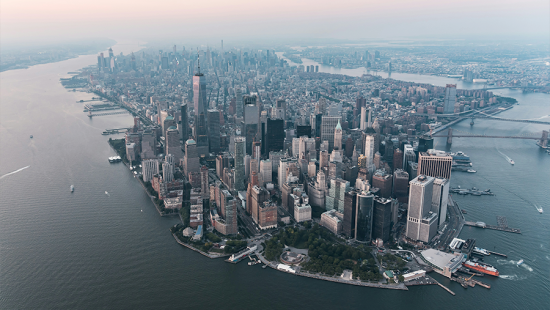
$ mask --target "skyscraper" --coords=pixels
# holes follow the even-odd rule
[[[235,148],[235,174],[234,179],[235,177],[235,190],[239,191],[243,191],[245,188],[244,180],[245,178],[245,165],[244,161],[245,149],[245,138],[240,136],[234,138]]]
[[[157,160],[155,159],[148,159],[150,160],[146,160],[142,161],[142,171],[143,181],[146,182],[150,182],[153,178],[153,176],[159,174],[159,164]]]
[[[335,128],[334,133],[334,142],[333,149],[341,151],[342,149],[342,128],[340,124],[340,120],[338,120],[338,122]]]
[[[446,114],[450,114],[454,113],[454,110],[456,102],[456,84],[447,84],[446,87],[445,91],[444,106],[444,113]]]
[[[181,114],[181,127],[180,125],[181,130],[180,135],[183,142],[187,141],[189,137],[189,124],[188,117],[187,104],[185,103],[183,104],[182,104],[180,108]]]
[[[349,182],[342,179],[332,179],[330,183],[331,183],[328,196],[326,198],[326,210],[336,210],[340,212],[344,212],[344,203],[345,193],[349,190],[350,186]]]
[[[216,109],[209,109],[208,112],[208,133],[209,151],[212,153],[218,153],[220,150],[220,112]]]
[[[179,133],[176,127],[172,126],[167,129],[166,134],[166,150],[165,150],[167,155],[170,154],[174,156],[175,163],[179,164],[181,157],[182,159],[182,154],[181,145],[179,139]]]
[[[281,119],[267,119],[266,128],[267,126],[265,141],[262,142],[265,143],[266,154],[272,151],[282,151],[284,147],[284,139],[285,135],[284,130],[284,121]]]
[[[368,192],[362,192],[357,195],[356,223],[356,229],[355,240],[363,242],[370,242],[372,239],[374,199],[374,195]]]
[[[446,219],[448,199],[450,182],[446,179],[442,178],[435,178],[434,180],[432,202],[432,212],[437,213],[439,219],[438,226],[442,225]]]
[[[334,146],[334,137],[335,129],[337,125],[341,119],[341,117],[325,116],[322,117],[321,130],[321,141],[328,141],[329,145],[329,151],[333,151],[332,150]]]
[[[355,238],[356,228],[357,199],[357,192],[353,191],[348,191],[350,192],[345,193],[344,203],[343,222],[343,233],[349,238]]]
[[[172,182],[174,179],[174,175],[173,173],[171,164],[167,162],[165,162],[162,164],[163,170],[163,181],[169,183],[167,182]]]
[[[198,58],[198,71],[193,77],[194,110],[195,116],[195,139],[197,143],[197,150],[200,155],[207,155],[209,146],[208,142],[207,123],[206,117],[207,105],[206,83],[206,79],[200,71],[200,61]]]
[[[451,179],[452,160],[452,156],[447,153],[443,151],[434,150],[430,150],[427,152],[423,152],[419,153],[418,168],[418,175],[425,175],[433,177],[439,177],[447,179]]]
[[[388,242],[390,238],[391,216],[391,208],[392,206],[391,199],[381,198],[374,198],[373,219],[373,232],[372,239],[380,239],[384,242]]]
[[[190,139],[188,140],[187,140],[185,144],[184,167],[184,172],[187,177],[190,172],[199,172],[200,170],[200,165],[199,160],[196,143],[194,140]]]
[[[418,240],[428,243],[435,234],[437,230],[437,214],[431,211],[432,207],[433,189],[434,177],[424,175],[420,175],[410,182],[407,225],[406,230],[406,236],[413,240]]]
[[[385,172],[385,170],[377,170],[374,174],[372,180],[372,187],[375,188],[380,188],[379,195],[380,196],[384,198],[391,198],[392,192],[392,175]]]
[[[242,90],[240,87],[236,87],[235,93],[236,99],[236,115],[238,118],[242,118],[243,116],[244,110],[243,99]]]

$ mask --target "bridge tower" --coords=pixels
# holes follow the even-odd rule
[[[541,139],[539,143],[540,147],[545,148],[549,147],[548,146],[548,136],[549,132],[547,130],[543,130]]]
[[[448,131],[447,144],[450,145],[452,144],[452,128],[450,127],[449,126]]]

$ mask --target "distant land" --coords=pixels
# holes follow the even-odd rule
[[[0,51],[0,72],[17,69],[24,69],[35,65],[56,62],[76,57],[81,55],[98,53],[117,43],[113,40],[104,38],[92,40],[64,42],[64,43],[32,45],[20,45],[4,46]]]

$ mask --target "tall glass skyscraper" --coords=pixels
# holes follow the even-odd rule
[[[197,150],[200,155],[204,155],[208,153],[209,143],[208,145],[207,122],[207,118],[206,114],[207,108],[206,85],[206,80],[204,75],[200,71],[200,61],[198,64],[198,71],[193,78],[194,107],[195,119],[195,139],[197,143]]]

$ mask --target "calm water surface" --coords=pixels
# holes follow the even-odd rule
[[[35,66],[28,69],[2,72],[0,78],[0,309],[90,309],[105,308],[136,309],[180,308],[303,309],[349,308],[466,309],[547,309],[550,299],[550,158],[529,140],[455,139],[451,150],[462,150],[472,157],[477,174],[454,173],[452,186],[489,188],[497,194],[493,197],[454,197],[467,212],[466,219],[496,224],[496,215],[507,216],[509,225],[523,230],[521,235],[465,227],[460,237],[475,237],[480,246],[508,254],[510,259],[488,258],[501,272],[502,277],[482,279],[493,286],[490,290],[478,287],[467,289],[436,275],[434,276],[458,295],[452,296],[437,286],[415,287],[406,292],[356,287],[298,277],[255,266],[227,264],[221,260],[210,260],[176,244],[167,229],[178,220],[159,217],[140,185],[122,164],[109,164],[106,158],[115,154],[107,144],[108,137],[100,134],[105,129],[131,126],[132,118],[128,115],[103,116],[89,120],[77,100],[91,98],[89,94],[66,91],[58,81],[69,72],[95,63],[95,55],[90,55],[55,63]],[[502,94],[517,98],[521,105],[500,115],[512,118],[535,118],[550,114],[550,96],[503,90]],[[467,121],[457,125],[455,129],[477,133],[511,135],[541,131],[545,126],[478,120],[472,128]],[[392,78],[443,85],[457,80],[417,75],[400,75],[393,73]],[[119,45],[114,47],[115,53],[139,50],[137,45]],[[499,151],[515,160],[516,166],[509,165]],[[539,214],[533,204],[541,204],[547,213]],[[520,258],[526,260],[522,268],[514,265]],[[70,184],[75,184],[75,193],[68,192]],[[446,148],[442,138],[437,148]]]

